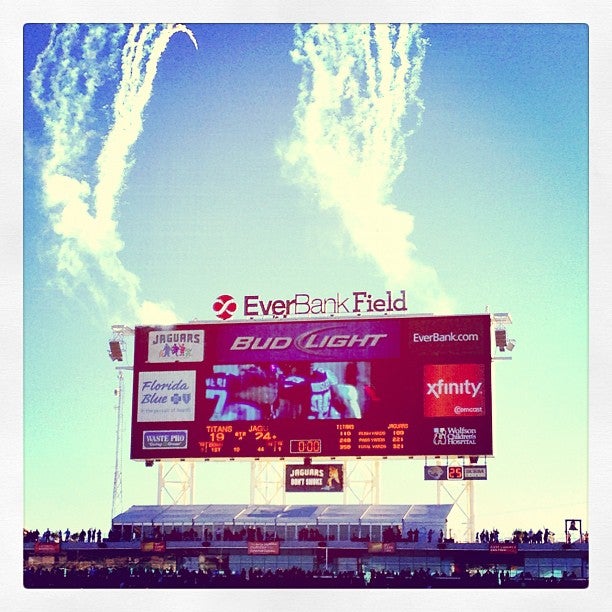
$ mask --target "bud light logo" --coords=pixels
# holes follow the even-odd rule
[[[222,320],[226,320],[232,317],[235,312],[237,308],[237,304],[234,298],[229,295],[225,294],[220,296],[213,302],[213,310],[218,318]]]

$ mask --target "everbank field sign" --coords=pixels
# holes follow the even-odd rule
[[[386,291],[384,296],[376,296],[365,291],[355,291],[348,295],[337,294],[326,297],[318,297],[305,293],[296,293],[290,298],[269,298],[258,295],[247,295],[241,300],[242,308],[240,314],[245,317],[261,317],[284,318],[291,316],[330,315],[350,315],[373,314],[406,313],[407,309],[405,289],[395,294],[391,291]],[[232,295],[222,294],[213,302],[213,310],[216,317],[222,320],[226,320],[238,313],[238,301]]]

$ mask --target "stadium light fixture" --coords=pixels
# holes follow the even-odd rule
[[[109,355],[112,361],[123,361],[124,343],[124,336],[134,336],[134,329],[122,324],[113,324],[111,328],[113,335],[109,343]]]
[[[123,361],[123,352],[121,348],[121,345],[119,341],[111,340],[109,343],[109,355],[112,361]]]
[[[509,313],[500,312],[491,314],[492,321],[496,324],[495,333],[495,346],[500,352],[511,351],[516,347],[516,340],[507,338],[507,332],[505,326],[512,323],[512,319]]]
[[[506,330],[502,328],[495,329],[495,343],[497,348],[501,351],[505,351],[506,346],[507,342]]]
[[[492,318],[494,322],[498,325],[503,325],[512,324],[511,314],[507,313],[499,312],[501,313],[493,313]]]

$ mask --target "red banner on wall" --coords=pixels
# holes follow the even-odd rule
[[[368,553],[396,553],[396,542],[368,542]]]
[[[40,554],[55,554],[60,552],[60,542],[35,542],[35,553]]]
[[[518,545],[513,543],[489,543],[489,552],[493,553],[510,554],[516,554],[518,551]]]
[[[261,555],[276,555],[280,554],[280,543],[277,541],[254,541],[249,541],[247,546],[247,550],[248,554]]]
[[[141,542],[141,551],[146,552],[155,552],[160,553],[166,551],[166,546],[165,542],[156,542],[153,541],[149,542]]]

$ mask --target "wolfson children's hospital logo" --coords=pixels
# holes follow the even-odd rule
[[[459,427],[433,427],[433,444],[437,446],[455,445],[477,445],[478,441],[477,436],[477,431],[475,428]]]
[[[391,291],[386,291],[384,296],[376,296],[365,291],[356,291],[345,297],[337,292],[334,296],[324,297],[314,297],[307,293],[296,293],[293,297],[286,299],[265,299],[258,295],[244,295],[242,306],[242,315],[246,317],[262,317],[283,318],[287,316],[361,314],[407,312],[405,289],[401,291],[396,295]],[[231,318],[238,310],[238,302],[234,297],[228,294],[224,294],[217,297],[212,306],[213,311],[218,319],[225,320]]]

